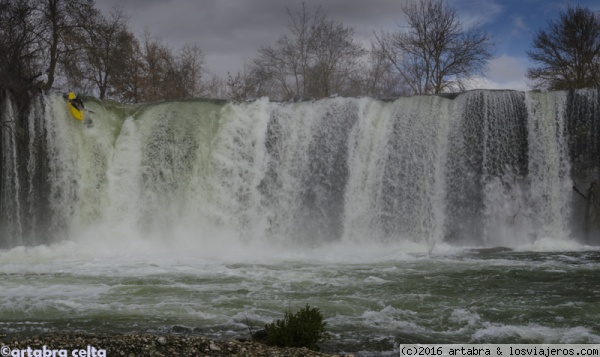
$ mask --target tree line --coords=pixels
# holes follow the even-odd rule
[[[30,93],[36,89],[67,88],[109,99],[132,103],[196,97],[213,97],[242,100],[266,96],[279,100],[310,97],[319,98],[335,95],[352,96],[393,97],[416,94],[429,94],[464,90],[470,78],[482,74],[493,55],[494,45],[492,35],[477,24],[467,26],[462,23],[456,11],[444,0],[416,0],[407,2],[402,8],[407,24],[391,32],[376,32],[368,50],[354,38],[354,28],[332,19],[321,6],[310,9],[303,3],[298,9],[287,9],[287,30],[274,44],[258,49],[257,56],[240,70],[223,79],[210,74],[205,61],[205,55],[197,44],[189,43],[176,50],[164,44],[160,38],[147,32],[137,37],[128,27],[129,16],[116,7],[106,16],[96,9],[93,0],[0,0],[0,96],[8,92],[25,104]],[[534,87],[544,89],[568,89],[600,86],[600,16],[581,6],[571,6],[555,20],[549,20],[547,28],[538,31],[528,54],[534,65],[526,74]]]

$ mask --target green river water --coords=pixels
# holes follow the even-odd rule
[[[4,299],[0,307],[0,329],[9,333],[75,332],[114,333],[154,333],[199,334],[222,338],[228,337],[249,338],[249,329],[257,329],[282,316],[288,308],[294,311],[307,304],[321,308],[333,339],[322,344],[323,350],[353,352],[365,355],[393,354],[399,343],[600,343],[600,251],[583,248],[561,251],[444,249],[429,256],[423,252],[404,253],[407,247],[352,248],[341,246],[273,255],[238,256],[234,259],[209,257],[179,252],[105,254],[83,249],[73,242],[49,247],[18,248],[0,253],[0,287]]]

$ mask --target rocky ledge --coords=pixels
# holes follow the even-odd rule
[[[354,357],[352,355],[318,353],[305,348],[283,348],[268,346],[257,342],[231,339],[225,340],[211,339],[207,337],[197,336],[170,335],[158,336],[146,334],[138,335],[98,335],[76,334],[48,334],[32,336],[17,336],[9,338],[5,335],[0,334],[0,346],[2,346],[2,356],[44,356],[41,351],[46,350],[56,350],[54,356],[77,356],[82,357],[125,356],[129,357],[146,356],[268,356],[290,357],[319,356],[339,356]],[[34,349],[40,351],[35,355]],[[31,352],[27,353],[29,347]]]

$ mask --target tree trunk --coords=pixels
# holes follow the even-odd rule
[[[47,90],[51,89],[52,87],[55,75],[55,72],[58,60],[58,47],[60,38],[59,34],[58,13],[58,0],[49,0],[48,5],[48,9],[52,30],[52,40],[50,48],[50,62],[47,74],[47,79],[46,83],[42,87],[42,89]]]

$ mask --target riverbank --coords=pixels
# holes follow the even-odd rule
[[[125,356],[129,357],[146,356],[156,357],[165,356],[238,356],[243,357],[259,356],[302,357],[313,356],[326,357],[341,356],[352,357],[352,354],[329,354],[312,351],[305,348],[281,348],[269,346],[254,341],[230,339],[221,340],[200,336],[138,334],[116,335],[60,334],[47,334],[31,336],[15,336],[9,337],[0,333],[2,356],[37,356],[33,350],[57,350],[55,356],[99,357],[106,356]],[[19,353],[16,351],[27,351],[28,347],[32,352]],[[53,354],[38,354],[46,357]]]

